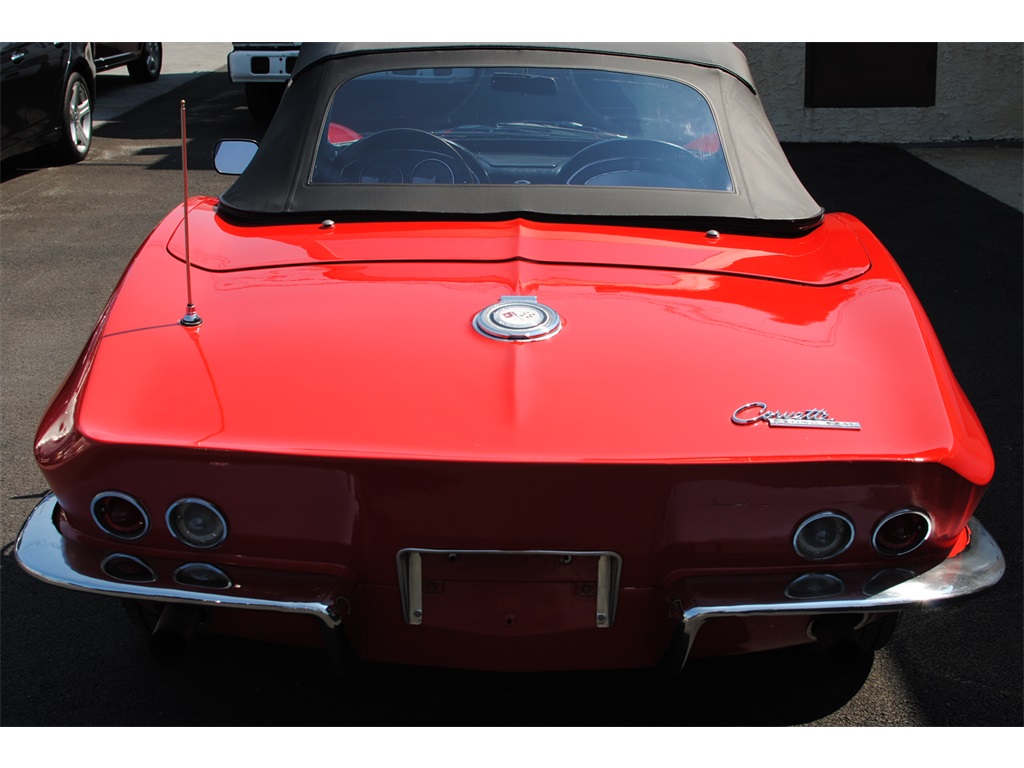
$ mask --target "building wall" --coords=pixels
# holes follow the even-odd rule
[[[936,68],[936,99],[933,107],[855,108],[805,108],[806,45],[802,43],[738,43],[747,57],[766,110],[781,140],[793,142],[854,142],[923,143],[959,141],[1018,140],[1024,139],[1024,74],[1022,70],[1024,43],[938,43]]]

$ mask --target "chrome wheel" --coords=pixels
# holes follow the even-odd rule
[[[130,77],[137,82],[152,82],[158,79],[162,66],[162,43],[143,43],[140,57],[129,64],[128,69]]]
[[[85,83],[79,79],[71,84],[70,95],[68,101],[68,119],[69,139],[77,154],[84,158],[91,144],[92,121],[91,100],[89,91]]]
[[[65,83],[62,117],[62,131],[52,149],[54,159],[60,162],[79,162],[85,158],[90,149],[93,125],[91,88],[87,80],[79,72],[73,72]]]
[[[147,72],[154,76],[160,72],[161,66],[161,44],[157,43],[145,43],[145,56],[144,61]]]

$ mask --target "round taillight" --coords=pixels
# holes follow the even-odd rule
[[[222,571],[214,566],[203,563],[189,563],[178,568],[174,573],[172,578],[181,585],[217,589],[226,589],[232,586],[231,579]]]
[[[147,564],[137,557],[119,553],[110,555],[101,562],[101,570],[109,577],[122,581],[136,583],[148,583],[156,580],[156,574]]]
[[[892,556],[904,555],[918,548],[930,535],[932,528],[931,518],[919,509],[904,509],[889,514],[876,525],[872,538],[872,544],[876,551],[883,555]]]
[[[221,544],[226,537],[227,531],[226,521],[219,511],[209,502],[196,498],[184,498],[172,504],[167,513],[167,523],[172,535],[189,546],[202,549],[212,548]]]
[[[91,504],[92,515],[97,525],[106,533],[119,539],[132,540],[142,537],[149,529],[149,518],[141,504],[129,495],[118,492],[103,492],[94,497]]]
[[[805,600],[830,598],[842,594],[845,589],[845,584],[839,577],[826,573],[809,573],[796,578],[788,585],[785,591],[786,596],[792,599]]]
[[[830,510],[813,515],[802,522],[794,535],[793,544],[795,550],[802,558],[810,560],[823,560],[835,557],[848,549],[853,542],[854,534],[854,524],[846,517]]]

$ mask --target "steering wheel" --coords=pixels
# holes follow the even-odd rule
[[[706,187],[703,164],[700,158],[679,146],[666,142],[647,139],[611,139],[589,145],[567,160],[559,171],[558,183],[570,185],[609,186],[633,186],[699,189]]]
[[[340,181],[344,183],[407,183],[474,184],[485,182],[487,175],[483,165],[465,148],[425,131],[406,128],[384,130],[359,140],[347,148],[340,159],[342,164]]]

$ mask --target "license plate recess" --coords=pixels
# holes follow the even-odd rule
[[[610,551],[526,550],[402,549],[396,557],[404,618],[407,624],[464,630],[535,633],[591,628],[608,628],[614,623],[621,565],[620,555]]]

